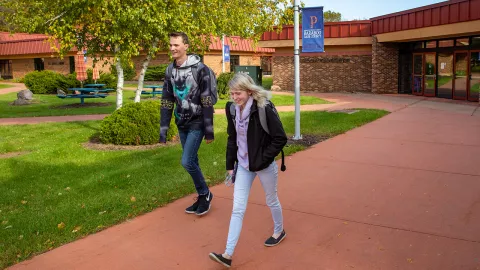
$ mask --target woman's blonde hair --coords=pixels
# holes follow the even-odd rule
[[[233,78],[229,81],[228,85],[231,90],[249,91],[252,93],[252,97],[256,100],[259,107],[263,107],[266,105],[266,101],[271,98],[271,93],[260,86],[256,85],[251,77],[244,73],[236,73]]]

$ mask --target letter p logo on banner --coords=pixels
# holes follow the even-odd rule
[[[315,16],[310,16],[310,25],[311,27],[309,28],[314,28],[314,25],[318,22],[318,18]]]

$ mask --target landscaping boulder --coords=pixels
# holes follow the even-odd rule
[[[273,91],[281,91],[281,88],[280,87],[276,85],[272,85],[270,90]]]
[[[25,90],[21,90],[21,91],[17,93],[17,98],[19,99],[32,100],[33,98],[33,92],[27,89]]]
[[[31,103],[28,101],[33,99],[33,94],[30,90],[26,89],[27,90],[23,90],[17,93],[17,100],[16,100],[11,104],[14,105],[28,105]]]

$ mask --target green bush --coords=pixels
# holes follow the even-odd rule
[[[122,64],[124,76],[124,80],[127,81],[133,80],[136,76],[137,75],[136,72],[134,65],[130,65],[129,63],[124,63]],[[110,68],[110,73],[116,77],[117,77],[117,74],[116,65],[111,65]],[[101,75],[100,76],[101,78]]]
[[[12,80],[12,82],[17,83],[24,83],[24,77],[19,77],[21,78],[16,78]]]
[[[116,90],[117,82],[117,77],[114,75],[110,73],[104,73],[104,72],[100,70],[99,73],[100,77],[96,82],[102,84],[106,84],[105,88],[111,88]],[[96,83],[93,79],[93,69],[87,69],[87,79],[85,83],[91,84]]]
[[[220,99],[228,99],[229,97],[229,91],[228,82],[233,78],[234,74],[233,72],[228,72],[230,73],[222,73],[218,76],[217,81],[217,86],[218,94]]]
[[[164,80],[166,71],[166,67],[167,68],[169,64],[162,64],[155,66],[151,66],[147,68],[145,75],[144,81],[160,81]]]
[[[113,113],[102,121],[100,135],[100,140],[104,143],[108,143],[120,145],[145,145],[158,143],[159,139],[159,133],[160,127],[159,123],[160,117],[160,105],[159,101],[146,101],[144,102],[127,104]],[[171,122],[169,132],[167,135],[167,140],[172,140],[178,133],[175,126],[173,129]]]
[[[57,87],[65,90],[68,88],[80,86],[80,82],[75,78],[75,73],[65,76],[59,73],[53,71],[47,70],[37,71],[31,72],[25,75],[24,80],[25,85],[35,94],[53,94],[57,92]]]

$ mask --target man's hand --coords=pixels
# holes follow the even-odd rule
[[[205,139],[206,144],[211,144],[209,143],[213,142],[213,139],[211,140],[206,139],[206,141]]]
[[[233,174],[233,170],[227,170],[227,171],[231,177]]]

